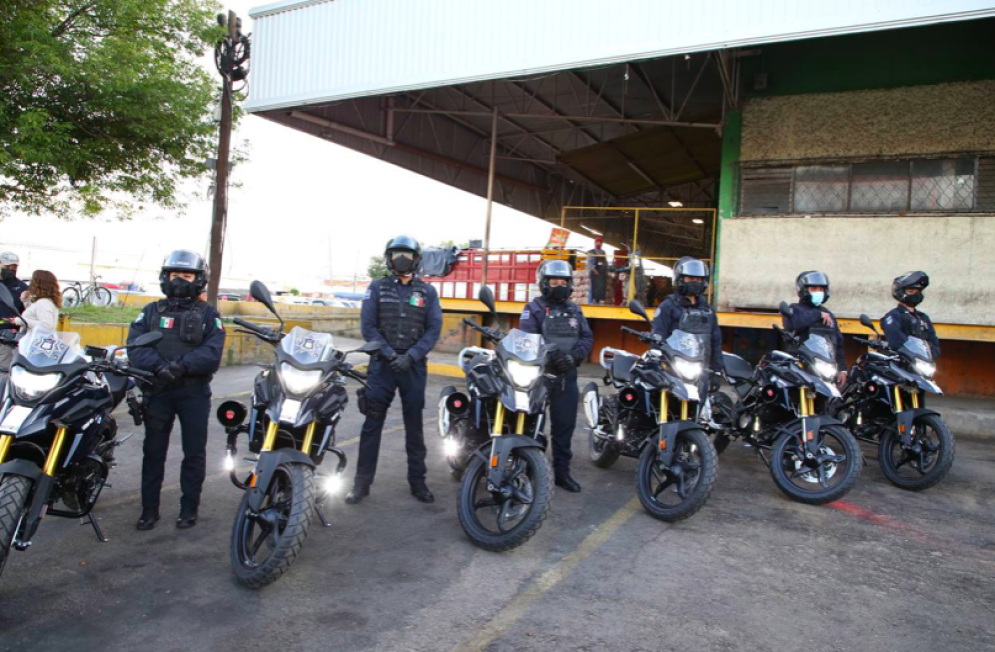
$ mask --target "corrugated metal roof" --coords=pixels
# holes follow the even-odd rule
[[[703,0],[694,3],[653,0],[504,0],[500,2],[478,2],[463,0],[286,0],[254,9],[252,83],[247,111],[260,111],[491,79],[658,57],[673,54],[982,17],[995,15],[995,5],[989,0]]]

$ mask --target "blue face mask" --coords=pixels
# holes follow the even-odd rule
[[[810,295],[812,304],[817,307],[823,303],[825,299],[825,292],[811,292]]]

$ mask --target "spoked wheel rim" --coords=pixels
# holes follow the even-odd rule
[[[833,489],[845,481],[847,474],[845,470],[851,462],[846,452],[847,448],[842,440],[830,430],[819,433],[820,441],[817,454],[812,458],[808,458],[803,445],[799,438],[785,448],[781,462],[785,477],[798,490],[812,492],[820,492]]]
[[[692,494],[700,481],[703,464],[703,453],[699,446],[686,438],[678,436],[676,450],[670,466],[662,465],[657,459],[649,467],[649,488],[654,502],[665,508],[672,508],[685,502]]]
[[[505,535],[526,521],[535,506],[536,487],[538,470],[534,468],[528,459],[519,456],[513,452],[508,458],[505,488],[493,492],[488,489],[487,467],[481,464],[472,478],[473,488],[471,494],[473,518],[479,527],[493,535]]]
[[[247,507],[243,513],[238,536],[237,548],[239,552],[239,561],[245,568],[256,568],[263,565],[275,551],[279,540],[283,535],[290,518],[293,502],[293,486],[291,477],[284,469],[280,468],[274,472],[272,481],[259,510],[258,514],[251,514]]]
[[[941,440],[940,433],[928,423],[917,423],[913,424],[913,434],[912,445],[908,448],[902,447],[901,437],[892,437],[890,444],[886,449],[893,472],[902,479],[917,480],[930,473],[936,466],[940,458]]]

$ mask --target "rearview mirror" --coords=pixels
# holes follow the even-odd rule
[[[0,284],[0,302],[6,307],[14,312],[15,314],[20,315],[20,314],[15,305],[14,299],[5,285]]]
[[[865,314],[861,314],[859,318],[860,323],[864,326],[872,331],[877,334],[877,330],[872,320]]]
[[[639,316],[642,317],[645,321],[650,322],[650,319],[642,304],[637,300],[631,300],[628,305],[630,312]]]
[[[494,298],[493,292],[489,286],[482,286],[479,291],[478,298],[488,309],[491,313],[496,315],[495,299]]]
[[[262,282],[255,280],[250,285],[250,295],[257,301],[261,303],[272,313],[278,316],[270,293],[267,287]]]
[[[789,317],[792,315],[793,311],[791,307],[786,302],[782,301],[779,306],[779,311],[782,316]]]
[[[163,333],[160,331],[152,331],[137,337],[127,344],[130,347],[144,347],[149,346],[157,342],[163,338]]]

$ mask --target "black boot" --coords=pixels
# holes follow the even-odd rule
[[[160,515],[158,509],[143,509],[141,516],[136,525],[136,528],[141,531],[151,530],[155,527],[155,523],[160,519]]]
[[[198,518],[198,514],[196,509],[182,508],[176,524],[177,529],[188,529],[195,526]]]
[[[346,497],[345,502],[348,504],[357,504],[370,495],[370,486],[364,484],[356,483],[353,488]]]
[[[555,478],[555,485],[562,488],[567,491],[573,493],[579,493],[581,490],[581,486],[570,476],[569,472],[562,472],[564,473],[557,474]]]
[[[418,501],[425,503],[434,503],[434,496],[427,486],[425,482],[418,482],[416,483],[411,483],[411,493]]]

